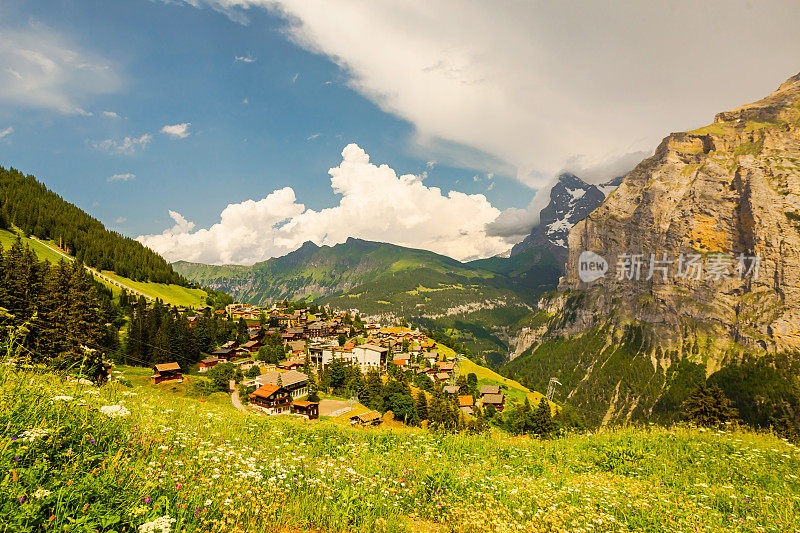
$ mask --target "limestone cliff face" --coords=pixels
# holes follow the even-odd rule
[[[748,347],[774,351],[800,349],[800,73],[760,101],[717,115],[712,125],[690,132],[672,134],[663,140],[653,156],[640,163],[602,205],[569,231],[567,271],[560,288],[587,291],[580,328],[586,328],[594,320],[638,320],[655,326],[666,341],[673,337],[677,345],[687,328],[730,339]],[[593,251],[608,261],[608,272],[595,281],[582,281],[578,260],[584,251]],[[661,262],[648,280],[652,253]],[[642,261],[637,281],[635,265]],[[680,267],[686,275],[677,277]]]

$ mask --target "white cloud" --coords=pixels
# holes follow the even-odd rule
[[[119,217],[115,220],[115,223],[120,224],[121,224],[127,221],[127,218],[123,217]]]
[[[235,62],[254,63],[257,59],[248,55],[249,56],[235,56]]]
[[[437,163],[435,160],[429,160],[428,162],[427,160],[426,167],[428,169],[434,169]]]
[[[94,144],[95,148],[103,150],[113,154],[131,155],[138,149],[146,147],[152,139],[152,135],[147,133],[137,137],[125,137],[120,141],[112,139],[107,139]]]
[[[292,83],[296,83],[297,80],[299,76],[299,73],[295,73],[291,79]]]
[[[651,151],[665,134],[711,123],[714,113],[763,97],[796,71],[800,47],[795,25],[800,16],[800,4],[795,0],[774,1],[764,10],[748,0],[712,0],[708,2],[633,2],[625,0],[602,2],[565,2],[498,0],[493,2],[360,0],[185,0],[194,5],[210,5],[241,22],[247,22],[246,9],[261,6],[285,16],[290,36],[303,47],[327,56],[341,66],[352,87],[388,111],[411,122],[417,130],[416,140],[426,146],[429,156],[442,140],[483,152],[518,170],[519,179],[537,188],[578,156],[584,169],[637,151]],[[703,50],[697,61],[687,62],[684,50]],[[740,65],[749,65],[744,77]],[[452,157],[436,155],[443,162]],[[748,28],[744,33],[730,28]]]
[[[120,115],[115,112],[106,110],[102,112],[102,115],[107,118],[110,118],[117,119],[121,118]]]
[[[123,181],[127,181],[135,179],[135,174],[131,173],[126,173],[124,174],[115,174],[106,179],[108,182]]]
[[[307,141],[315,139],[320,136],[320,132],[313,134],[307,137],[306,139]]]
[[[180,259],[212,263],[235,263],[248,264],[290,252],[309,240],[321,245],[331,245],[343,242],[350,236],[430,250],[463,260],[494,255],[507,249],[509,244],[505,238],[487,236],[484,227],[501,213],[481,194],[470,195],[455,191],[444,193],[437,187],[426,187],[418,176],[408,174],[399,176],[390,166],[370,163],[368,154],[355,144],[349,144],[342,152],[343,162],[329,171],[333,191],[341,196],[338,205],[317,211],[297,203],[294,190],[288,187],[275,191],[258,201],[251,200],[229,205],[222,211],[220,221],[208,228],[194,230],[194,224],[178,213],[169,212],[176,225],[160,234],[139,236],[137,240],[155,250],[171,261]]]
[[[172,125],[166,125],[161,128],[160,132],[166,134],[173,138],[178,138],[182,139],[189,136],[188,127],[192,124],[189,122],[185,122],[187,123],[183,123]]]
[[[244,98],[242,102],[243,104],[247,105],[249,102],[248,98]]]
[[[112,93],[119,89],[121,82],[108,60],[94,53],[82,50],[63,37],[39,25],[33,25],[20,29],[0,28],[0,65],[5,66],[0,73],[0,104],[5,104],[54,109],[63,113],[90,116],[89,112],[78,103],[94,95]]]
[[[2,139],[14,133],[14,129],[11,125],[3,130],[0,130],[0,139]]]

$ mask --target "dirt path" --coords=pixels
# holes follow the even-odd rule
[[[231,401],[235,408],[243,412],[247,412],[245,408],[241,403],[238,395],[238,391],[235,390],[231,392]]]

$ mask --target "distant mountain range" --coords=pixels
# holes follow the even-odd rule
[[[529,236],[512,248],[510,253],[512,257],[532,248],[543,247],[551,249],[556,257],[563,261],[567,254],[567,239],[570,229],[578,222],[587,216],[603,202],[608,195],[622,183],[622,176],[618,177],[599,185],[592,185],[585,182],[573,174],[565,173],[558,176],[557,181],[551,190],[549,203],[540,213],[540,223],[533,228]]]

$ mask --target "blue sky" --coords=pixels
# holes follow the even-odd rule
[[[548,185],[560,171],[570,171],[593,183],[624,174],[651,151],[665,134],[709,124],[715,113],[762,97],[799,70],[800,42],[792,23],[800,17],[798,2],[772,2],[768,9],[756,9],[748,2],[642,4],[620,0],[604,3],[409,1],[225,0],[9,1],[0,4],[0,163],[34,174],[46,185],[118,231],[141,240],[170,259],[249,263],[291,251],[305,240],[331,245],[353,236],[424,248],[467,260],[502,252],[529,233],[547,199]],[[705,52],[690,62],[676,47]]]
[[[0,141],[0,161],[35,175],[46,185],[114,228],[130,236],[158,232],[170,223],[167,210],[176,210],[203,227],[216,222],[227,204],[265,196],[275,189],[291,185],[304,205],[318,209],[335,203],[327,170],[339,163],[343,146],[354,141],[368,151],[374,161],[386,163],[403,173],[429,173],[425,184],[472,193],[485,193],[497,207],[522,207],[530,201],[534,192],[509,176],[496,175],[491,192],[486,170],[439,165],[426,170],[426,163],[436,157],[409,146],[413,126],[381,109],[349,87],[340,68],[326,57],[303,50],[285,37],[285,21],[265,11],[252,12],[250,24],[244,26],[213,10],[147,1],[95,2],[14,2],[2,9],[3,26],[37,26],[71,48],[100,55],[119,77],[119,88],[105,94],[73,98],[90,116],[13,103],[0,106],[0,130],[13,126],[14,133]],[[120,142],[126,137],[139,138],[148,133],[152,137],[148,144],[129,153],[112,153],[94,146],[107,139]],[[158,131],[164,126],[189,122],[188,137],[176,140]],[[134,179],[107,182],[110,176],[134,174]],[[104,117],[103,111],[116,112],[121,118]]]

